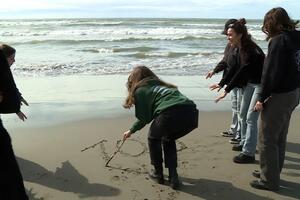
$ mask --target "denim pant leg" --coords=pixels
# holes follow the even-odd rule
[[[241,134],[241,138],[240,145],[244,145],[246,139],[247,121],[246,123],[247,117],[247,115],[248,111],[252,96],[253,92],[253,88],[252,88],[247,85],[243,88],[243,92],[240,111],[240,116]]]
[[[258,125],[257,125],[259,114],[259,112],[254,111],[254,107],[258,99],[261,92],[261,88],[260,84],[248,84],[247,87],[250,87],[252,92],[252,97],[250,101],[246,118],[246,123],[247,125],[245,139],[243,147],[242,153],[249,156],[255,156],[256,147],[257,143]]]
[[[243,93],[243,88],[237,88],[237,108],[238,124],[237,131],[235,137],[236,139],[240,139],[241,137],[241,121],[240,116],[241,104]]]
[[[232,111],[232,122],[230,126],[230,132],[235,133],[237,132],[239,123],[238,120],[238,116],[239,112],[238,107],[238,88],[234,88],[233,90],[232,88],[231,95]]]

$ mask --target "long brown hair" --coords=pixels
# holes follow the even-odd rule
[[[134,93],[136,90],[138,88],[147,84],[147,82],[151,80],[155,80],[157,81],[159,85],[165,86],[171,88],[177,88],[175,85],[162,81],[156,74],[147,67],[145,66],[136,66],[131,73],[128,78],[126,86],[127,86],[128,94],[128,95],[123,106],[125,108],[131,108],[134,104]]]
[[[246,25],[246,20],[243,18],[242,18],[232,24],[230,24],[228,28],[232,28],[235,32],[236,34],[240,34],[242,35],[241,40],[241,50],[240,48],[241,59],[242,63],[248,62],[247,61],[251,52],[257,49],[261,50],[260,49],[257,44],[253,41],[251,36],[248,32]],[[262,50],[261,53],[263,53]]]
[[[298,21],[293,21],[289,16],[285,9],[281,7],[277,7],[270,10],[266,13],[264,18],[262,30],[267,36],[267,40],[283,32],[284,31],[292,31],[296,29],[296,25],[300,22]]]
[[[2,51],[6,57],[7,58],[16,53],[16,49],[15,49],[12,47],[6,44],[0,44],[0,50],[2,50]]]

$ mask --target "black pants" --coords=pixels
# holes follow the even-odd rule
[[[152,165],[157,166],[162,166],[163,159],[162,152],[163,147],[165,162],[165,167],[170,168],[177,168],[177,153],[176,144],[175,140],[182,137],[190,132],[194,129],[198,127],[198,111],[195,105],[178,105],[170,108],[164,111],[157,116],[153,121],[150,128],[148,136],[148,141],[151,163]]]
[[[6,130],[3,126],[1,119],[0,120],[0,160],[1,158],[0,167],[0,199],[3,200],[28,200],[28,198],[26,194],[21,173],[18,165],[12,148],[10,136]]]

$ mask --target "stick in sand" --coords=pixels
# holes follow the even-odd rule
[[[111,161],[120,150],[124,143],[126,139],[125,140],[124,139],[119,147],[118,146],[116,150],[112,155],[107,162],[106,161],[105,167],[108,167],[109,162]]]

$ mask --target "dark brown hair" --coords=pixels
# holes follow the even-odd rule
[[[247,28],[245,24],[247,23],[245,19],[243,18],[241,19],[240,19],[236,22],[232,24],[230,24],[228,28],[232,28],[235,32],[236,34],[240,34],[242,35],[241,40],[241,47],[240,52],[241,56],[241,60],[243,63],[247,62],[248,59],[250,54],[253,50],[257,49],[258,45],[253,41],[251,36],[248,32]],[[258,49],[260,49],[259,47]]]
[[[177,88],[175,85],[162,81],[158,76],[147,67],[145,66],[136,66],[131,73],[128,78],[127,84],[128,95],[123,106],[125,108],[129,108],[133,106],[134,104],[134,93],[136,90],[138,88],[147,84],[147,82],[151,80],[155,80],[161,85],[171,88]]]
[[[292,31],[296,29],[296,25],[297,25],[299,21],[293,21],[289,16],[285,9],[281,7],[277,7],[270,10],[266,13],[264,18],[262,30],[266,35],[267,33],[267,40],[283,32],[284,31]]]
[[[0,50],[2,50],[2,51],[6,57],[7,58],[16,53],[16,50],[12,47],[6,44],[0,44]]]

